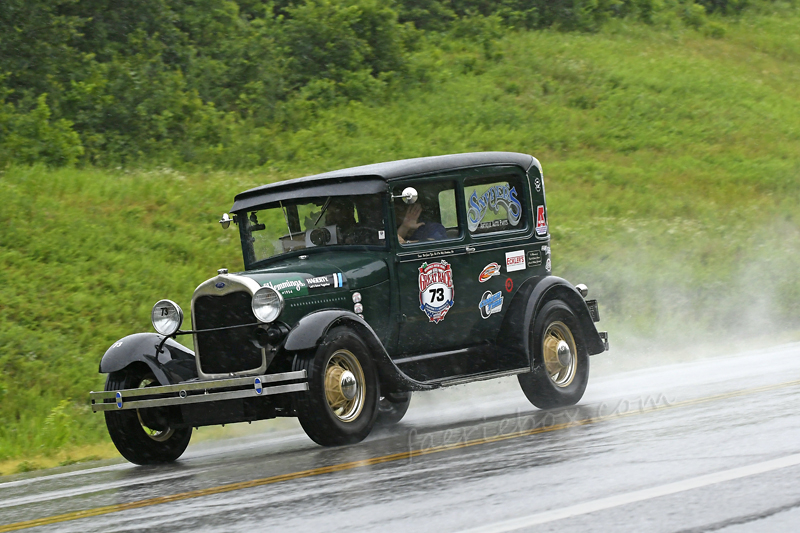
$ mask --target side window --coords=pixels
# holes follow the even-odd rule
[[[395,198],[394,203],[395,217],[397,228],[398,241],[402,244],[410,244],[428,241],[455,239],[460,236],[456,203],[455,181],[442,181],[422,184],[412,184],[418,194],[418,200],[413,204],[406,204],[399,198]],[[392,195],[399,195],[407,185],[396,186]]]
[[[465,201],[467,209],[467,227],[472,235],[480,235],[525,228],[525,219],[521,200],[523,191],[522,180],[517,176],[508,176],[500,178],[496,177],[471,180],[465,181]]]

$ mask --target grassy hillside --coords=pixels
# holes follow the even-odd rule
[[[740,20],[715,20],[713,32],[614,20],[597,33],[517,32],[482,26],[461,40],[429,38],[409,61],[415,73],[388,103],[353,102],[325,109],[310,108],[297,130],[269,137],[270,167],[250,172],[184,172],[160,168],[143,171],[7,167],[0,175],[0,369],[0,459],[32,456],[107,440],[102,416],[89,413],[86,391],[103,386],[96,365],[107,346],[128,333],[149,329],[149,309],[158,298],[171,297],[187,310],[193,288],[224,265],[232,270],[243,267],[234,232],[221,232],[216,221],[238,191],[263,183],[346,166],[409,157],[478,150],[510,150],[535,154],[544,166],[553,241],[554,273],[585,284],[601,302],[602,326],[610,330],[613,348],[602,364],[643,356],[643,348],[742,342],[753,335],[770,343],[800,328],[800,95],[800,17],[792,8],[778,13],[752,13]]]

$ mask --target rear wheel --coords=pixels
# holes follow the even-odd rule
[[[409,407],[411,399],[411,391],[404,393],[391,393],[381,397],[378,406],[378,415],[375,425],[385,427],[393,425],[399,422],[405,415]]]
[[[360,442],[369,434],[375,421],[379,399],[377,373],[366,345],[356,333],[346,327],[339,327],[331,330],[313,355],[296,355],[293,365],[294,370],[306,369],[308,376],[309,390],[297,397],[297,413],[300,424],[311,439],[323,446],[336,446]]]
[[[535,319],[530,346],[532,346],[534,366],[532,372],[518,375],[519,382],[524,393],[531,403],[542,409],[562,407],[576,404],[582,397],[588,381],[589,369],[589,360],[577,318],[569,306],[560,300],[553,300],[544,305]]]
[[[132,463],[142,465],[172,462],[181,456],[189,444],[192,428],[174,428],[170,426],[164,411],[156,408],[138,410],[104,411],[107,429],[112,440],[120,454]],[[113,391],[159,385],[149,368],[132,366],[123,370],[109,374],[106,381],[105,391]]]

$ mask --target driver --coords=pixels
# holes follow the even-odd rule
[[[332,199],[326,211],[326,225],[336,225],[338,233],[338,242],[344,244],[363,244],[363,236],[359,236],[356,232],[357,224],[355,217],[355,207],[353,201],[349,198],[341,197]]]

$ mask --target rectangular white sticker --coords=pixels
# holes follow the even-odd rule
[[[517,250],[519,251],[507,252],[505,253],[506,261],[506,268],[507,272],[511,272],[515,271],[524,270],[526,267],[525,253],[524,250]]]

